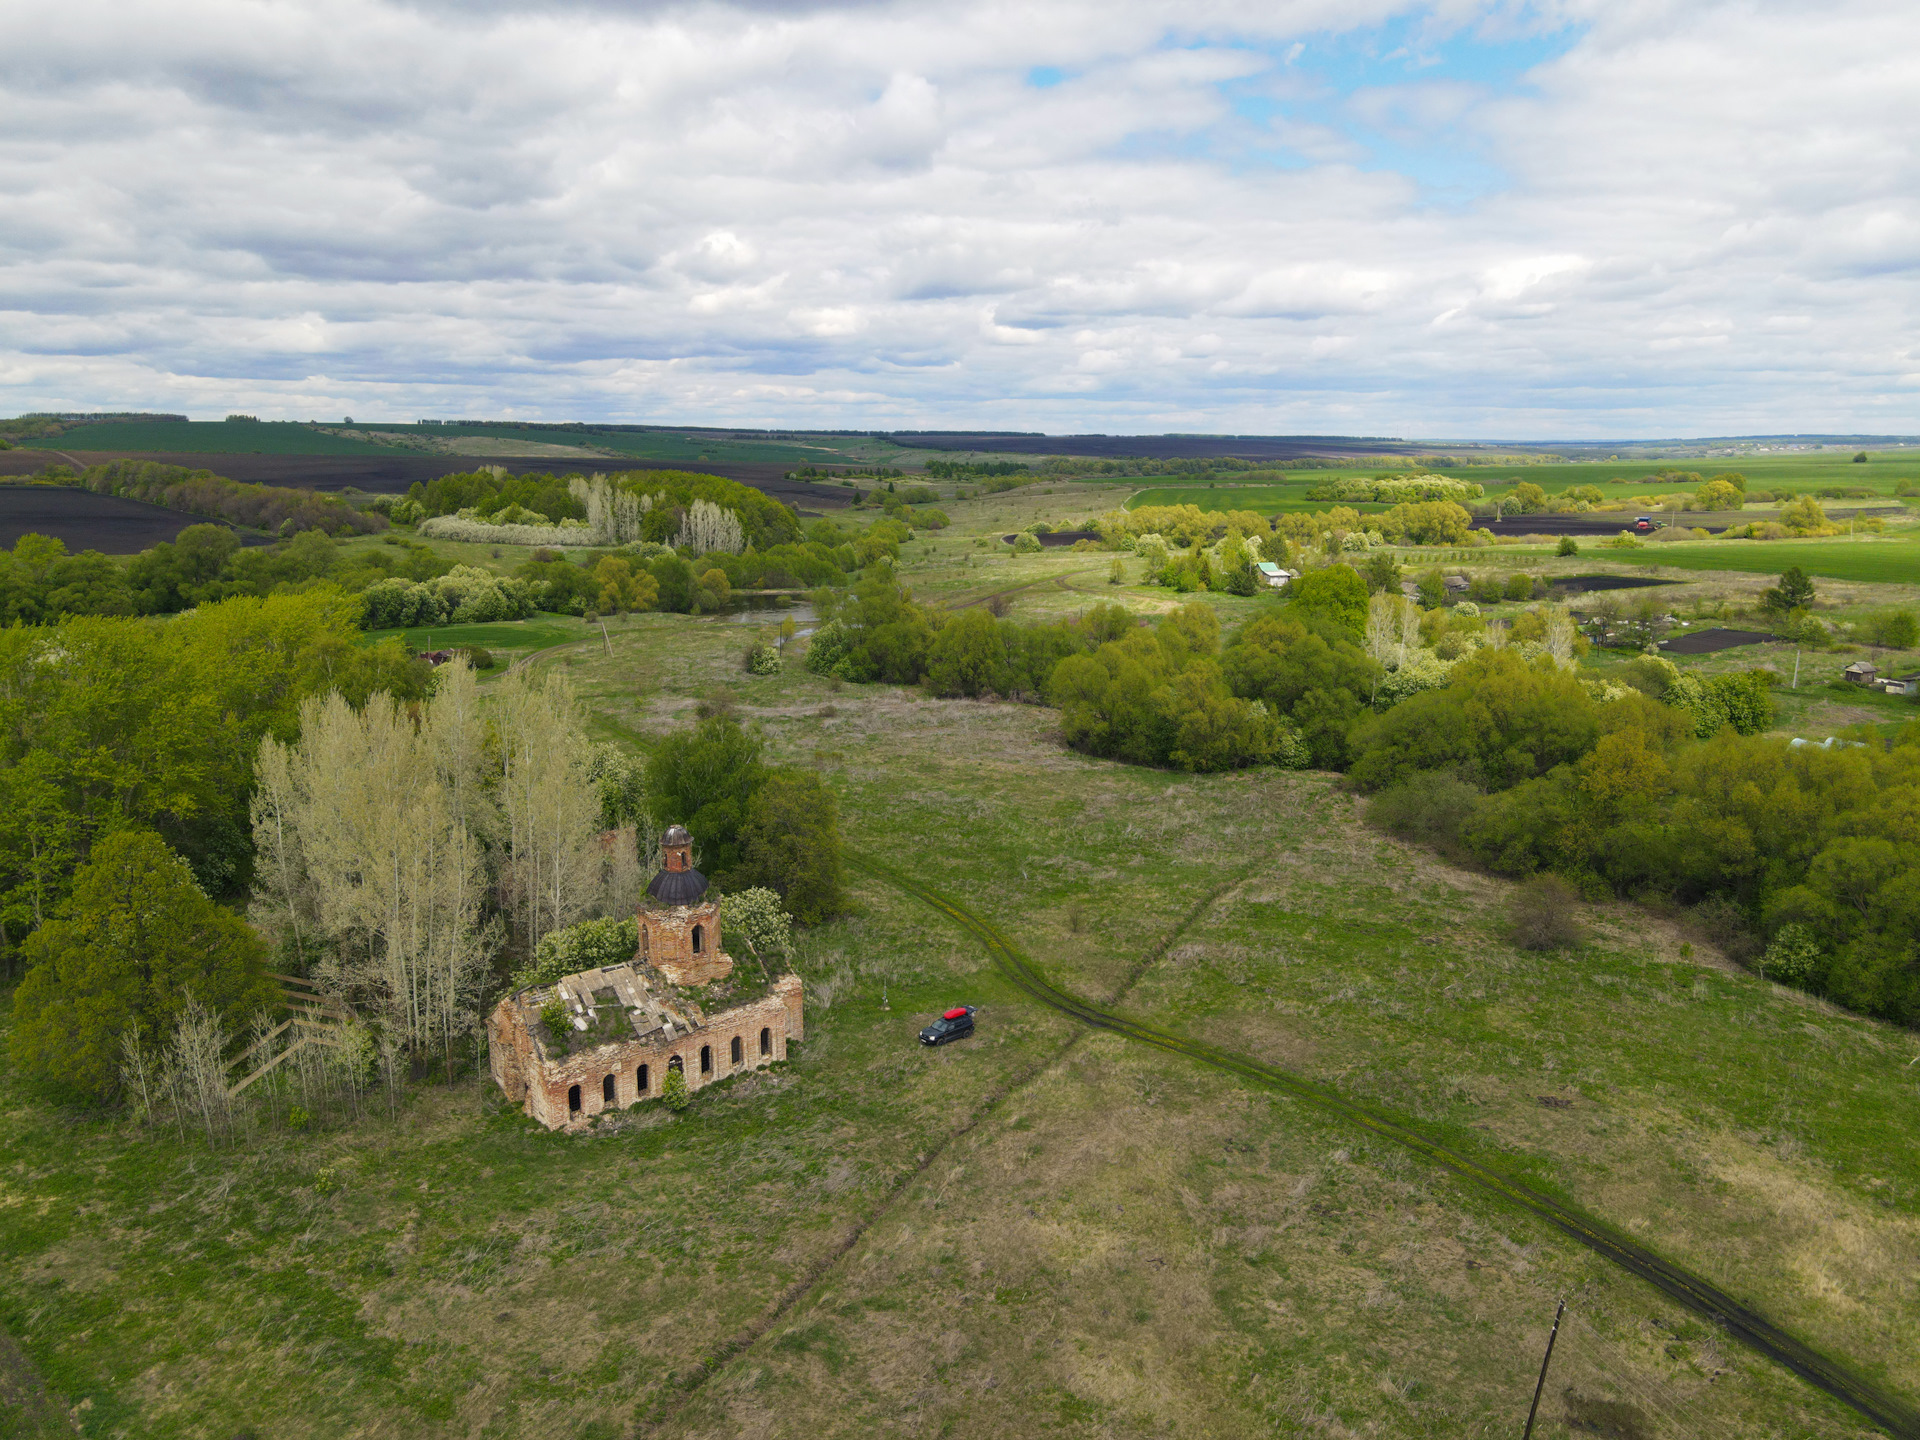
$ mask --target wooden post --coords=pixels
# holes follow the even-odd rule
[[[1542,1392],[1557,1334],[1558,1327],[1565,1308],[1565,1303],[1562,1299],[1558,1305],[1554,1322],[1550,1334],[1522,1440],[1530,1440],[1533,1430],[1537,1409]]]

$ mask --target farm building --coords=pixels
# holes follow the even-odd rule
[[[630,962],[588,970],[504,998],[489,1018],[492,1074],[504,1093],[550,1129],[572,1128],[605,1111],[660,1097],[668,1072],[681,1071],[690,1091],[740,1071],[756,1069],[786,1058],[789,1042],[804,1039],[802,987],[798,976],[765,974],[757,963],[736,973],[735,961],[722,948],[717,894],[691,862],[691,837],[677,824],[663,836],[663,868],[652,879],[638,913],[639,948]]]
[[[1880,678],[1876,684],[1885,694],[1910,697],[1920,696],[1920,673],[1910,675]]]
[[[1257,562],[1255,568],[1263,583],[1269,587],[1281,588],[1298,576],[1296,572],[1286,569],[1273,562]]]
[[[1850,663],[1842,673],[1843,679],[1851,683],[1865,686],[1874,684],[1878,670],[1872,663],[1864,660]]]

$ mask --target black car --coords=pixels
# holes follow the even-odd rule
[[[974,1027],[973,1017],[975,1006],[959,1006],[948,1010],[940,1018],[920,1032],[919,1039],[923,1045],[934,1046],[973,1034]]]

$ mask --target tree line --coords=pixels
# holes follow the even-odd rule
[[[1507,624],[1454,610],[1422,609],[1343,566],[1329,566],[1222,642],[1212,609],[1190,602],[1147,626],[1121,607],[1095,606],[1072,621],[1021,626],[976,607],[953,614],[926,609],[879,566],[835,603],[808,656],[809,668],[850,680],[918,684],[939,695],[1008,697],[1057,706],[1067,744],[1131,763],[1210,771],[1265,763],[1337,769],[1372,800],[1374,822],[1514,877],[1556,873],[1587,894],[1654,898],[1689,907],[1719,943],[1773,976],[1899,1023],[1920,1023],[1920,857],[1908,817],[1920,804],[1920,722],[1906,728],[1890,747],[1869,736],[1826,749],[1770,737],[1773,675],[1761,670],[1701,677],[1659,656],[1642,656],[1599,679],[1575,672],[1581,640],[1563,609],[1542,604]]]

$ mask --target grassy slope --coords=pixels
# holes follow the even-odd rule
[[[221,422],[111,422],[76,427],[45,443],[51,448],[75,451],[147,451],[204,454],[227,453],[257,453],[293,455],[374,454],[393,453],[383,447],[320,433],[305,425],[281,423]]]
[[[1845,1436],[1863,1432],[1796,1382],[1725,1348],[1643,1287],[1405,1158],[1170,1058],[1072,1032],[1004,992],[963,935],[881,887],[861,886],[862,916],[814,935],[803,969],[834,992],[786,1074],[704,1096],[686,1119],[573,1140],[538,1134],[464,1090],[417,1089],[399,1126],[266,1138],[241,1155],[133,1137],[116,1121],[53,1110],[10,1081],[0,1087],[0,1320],[97,1435],[619,1435],[643,1419],[659,1434],[1507,1434],[1518,1423],[1555,1293],[1576,1296],[1540,1435],[1564,1437],[1570,1404],[1632,1402],[1647,1434]],[[1911,1324],[1920,1179],[1911,1037],[1843,1017],[1720,966],[1682,961],[1662,928],[1623,909],[1597,916],[1593,950],[1547,960],[1513,954],[1498,939],[1499,884],[1444,870],[1355,828],[1347,802],[1315,776],[1182,777],[1117,767],[1060,751],[1048,712],[741,673],[740,651],[758,624],[646,615],[614,628],[613,655],[587,644],[560,653],[606,736],[641,739],[688,718],[694,694],[730,689],[782,759],[819,767],[841,793],[852,840],[902,862],[1013,932],[1067,985],[1126,1004],[1500,1149],[1907,1391],[1920,1394]],[[1108,556],[1001,557],[952,532],[909,550],[907,575],[927,599],[953,601],[1019,586],[1016,616],[1065,614],[1097,598],[1159,608],[1173,596],[1103,584]],[[928,1012],[957,998],[983,1005],[979,1039],[929,1055],[911,1041]],[[1086,496],[971,501],[959,528],[993,531]],[[677,1380],[735,1335],[750,1343],[691,1392]],[[1210,596],[1231,623],[1254,603]],[[789,1309],[769,1308],[820,1266]]]

